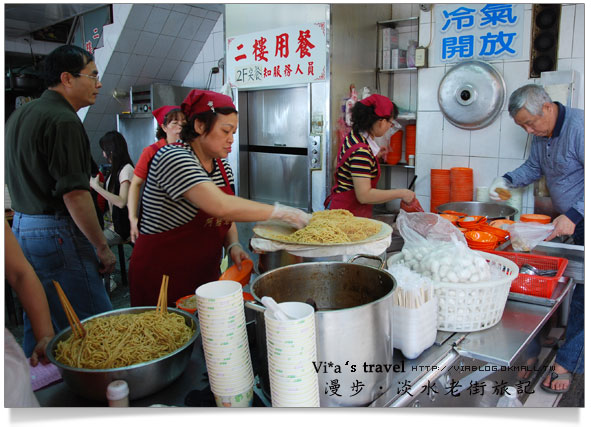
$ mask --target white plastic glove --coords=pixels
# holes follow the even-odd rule
[[[299,209],[275,203],[274,209],[268,219],[273,220],[273,219],[285,222],[294,227],[298,229],[305,227],[309,223],[311,216],[310,214],[306,213]]]
[[[495,178],[489,188],[489,196],[491,200],[498,201],[504,201],[509,199],[511,197],[502,197],[496,190],[498,188],[509,191],[510,192],[509,188],[511,187],[510,183],[506,179],[501,176]]]

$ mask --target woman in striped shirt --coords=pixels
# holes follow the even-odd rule
[[[381,173],[378,158],[381,149],[373,139],[382,136],[389,130],[398,114],[398,110],[394,103],[385,96],[374,94],[354,104],[352,111],[352,130],[344,139],[340,145],[335,176],[335,183],[324,205],[329,209],[347,209],[356,216],[372,218],[372,205],[384,203],[396,199],[400,199],[409,204],[415,197],[414,192],[406,189],[392,189],[382,190],[376,188]]]
[[[280,205],[272,206],[234,196],[232,171],[226,158],[230,152],[238,122],[237,112],[230,97],[209,91],[192,90],[180,106],[188,121],[181,131],[183,143],[166,145],[158,150],[151,163],[142,199],[142,221],[129,266],[131,306],[153,305],[157,302],[162,275],[169,275],[168,304],[172,306],[178,298],[194,293],[197,286],[219,279],[222,248],[226,251],[237,266],[248,256],[238,242],[238,233],[234,221],[252,222],[273,219],[281,220],[299,228],[305,226],[309,220],[309,214],[297,209]]]

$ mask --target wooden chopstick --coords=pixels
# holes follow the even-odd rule
[[[70,325],[73,332],[75,338],[82,338],[86,336],[86,332],[82,324],[79,319],[65,294],[60,285],[57,281],[52,281],[56,289],[61,303],[63,307],[66,314],[67,319]]]
[[[167,295],[169,276],[165,275],[163,275],[163,277],[160,291],[156,310],[157,312],[162,314],[167,313]]]

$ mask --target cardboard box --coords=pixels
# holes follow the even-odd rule
[[[401,49],[392,49],[390,54],[391,58],[391,68],[394,69],[407,68],[407,50]]]
[[[389,50],[394,49],[399,47],[399,43],[398,30],[391,28],[382,28],[382,50]]]

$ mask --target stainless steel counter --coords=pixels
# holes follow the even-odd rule
[[[394,355],[394,363],[404,363],[405,371],[397,375],[391,388],[369,406],[375,407],[418,405],[417,397],[429,384],[439,383],[440,387],[449,386],[453,377],[457,377],[457,391],[465,390],[472,380],[479,381],[496,371],[512,367],[523,354],[524,350],[551,317],[562,305],[566,305],[575,280],[563,278],[550,298],[542,298],[510,293],[501,321],[493,327],[479,332],[463,333],[438,332],[435,344],[414,360],[405,360],[400,352],[396,351]],[[197,341],[188,368],[178,380],[163,390],[151,396],[131,402],[132,406],[149,406],[155,404],[186,406],[185,399],[191,390],[203,390],[208,388],[205,363],[199,339]],[[75,395],[62,381],[38,391],[36,395],[42,406],[105,406],[106,402],[92,402]],[[584,271],[576,264],[578,258],[582,264],[584,253],[577,248],[548,248],[543,245],[536,248],[536,253],[555,255],[552,251],[559,250],[562,257],[568,252],[570,258],[575,257],[574,271]],[[475,406],[470,402],[449,398],[445,400],[425,399],[432,406],[463,406]],[[460,376],[458,368],[466,365],[476,368],[472,373],[468,371]]]
[[[455,371],[458,381],[456,391],[460,392],[469,387],[470,381],[480,381],[494,372],[509,372],[509,369],[503,371],[503,367],[507,368],[511,367],[523,351],[563,302],[574,285],[574,281],[570,279],[560,281],[550,299],[541,298],[537,301],[522,302],[528,297],[510,293],[501,321],[493,327],[482,331],[467,333],[456,333],[449,336],[448,333],[438,332],[436,343],[413,361],[405,360],[406,371],[395,379],[398,382],[369,406],[376,407],[394,407],[407,406],[417,399],[417,395],[424,391],[426,387],[439,381],[443,385],[449,385],[451,380],[448,371],[453,367],[457,367],[457,363],[461,358],[467,359],[471,369],[466,369],[462,380],[459,369]]]

